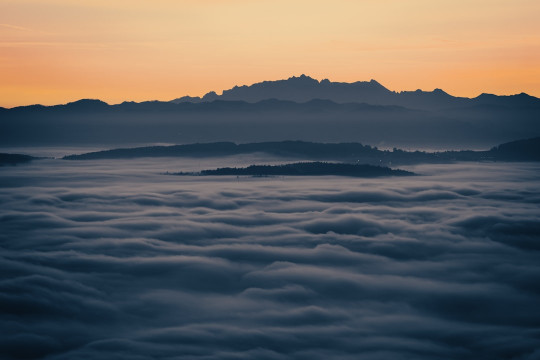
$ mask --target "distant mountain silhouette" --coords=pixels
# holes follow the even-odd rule
[[[4,109],[5,115],[40,112],[44,114],[55,114],[59,115],[73,113],[107,113],[120,115],[124,113],[135,112],[174,112],[178,113],[187,112],[231,111],[247,111],[251,112],[272,111],[298,111],[302,112],[317,111],[401,111],[413,111],[404,107],[398,106],[385,106],[362,103],[338,103],[330,100],[318,99],[313,99],[300,103],[288,100],[266,99],[255,103],[239,100],[214,100],[210,102],[183,102],[177,103],[156,101],[134,102],[124,102],[120,104],[110,105],[100,100],[88,99],[83,99],[65,104],[52,106],[34,105]]]
[[[227,176],[227,175],[248,176],[321,176],[330,175],[360,177],[400,176],[410,176],[416,174],[403,170],[371,165],[361,165],[341,163],[313,162],[301,162],[299,163],[276,165],[253,165],[243,168],[220,168],[213,170],[203,170],[197,173],[176,173],[172,175]]]
[[[319,81],[304,75],[284,80],[263,82],[249,86],[243,86],[224,91],[221,96],[212,91],[201,98],[185,97],[173,102],[149,101],[137,103],[128,101],[113,106],[99,100],[85,99],[62,105],[49,106],[33,105],[0,110],[0,143],[7,145],[48,145],[113,144],[117,146],[128,143],[182,143],[231,141],[239,143],[281,141],[291,138],[311,142],[358,142],[418,147],[431,146],[460,148],[489,146],[515,139],[540,135],[540,99],[524,94],[505,96],[483,94],[474,99],[454,97],[438,89],[432,91],[392,92],[374,80],[367,82],[341,83],[325,80]]]
[[[391,95],[391,91],[387,89],[374,80],[367,82],[356,82],[351,84],[345,83],[335,83],[328,80],[324,80],[320,82],[307,76],[303,75],[299,77],[292,77],[286,80],[272,81],[267,81],[247,86],[235,87],[229,90],[225,90],[218,98],[222,100],[240,100],[250,102],[256,102],[270,98],[282,100],[286,100],[298,102],[306,102],[313,99],[326,99],[338,102],[361,102],[377,104],[377,99]]]
[[[295,141],[238,144],[227,142],[166,146],[157,146],[108,150],[75,155],[68,155],[63,158],[69,160],[120,159],[144,157],[213,157],[255,153],[265,153],[275,156],[294,159],[335,160],[361,163],[374,165],[432,163],[446,163],[456,161],[540,161],[540,137],[522,140],[501,144],[487,151],[473,151],[469,150],[436,152],[406,151],[395,148],[391,151],[387,150],[380,150],[375,147],[358,143],[318,143]]]
[[[247,86],[236,86],[231,89],[223,91],[221,96],[212,91],[201,98],[186,96],[170,101],[174,103],[190,102],[195,103],[212,101],[216,100],[256,102],[268,99],[274,99],[298,102],[305,102],[315,99],[325,99],[340,103],[352,102],[379,105],[393,105],[416,109],[432,110],[439,109],[459,108],[480,105],[540,106],[539,99],[530,96],[523,93],[518,95],[500,97],[495,95],[483,94],[475,98],[454,97],[439,89],[431,91],[411,91],[395,92],[389,90],[375,80],[364,82],[360,81],[351,83],[337,82],[332,82],[327,79],[320,81],[305,75],[297,77],[292,77],[286,80],[266,81]]]
[[[57,105],[52,108],[59,109],[67,109],[71,111],[86,111],[93,112],[101,110],[106,111],[109,106],[107,103],[100,100],[94,99],[82,99],[77,101],[69,103],[65,105]]]

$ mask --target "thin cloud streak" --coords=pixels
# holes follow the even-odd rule
[[[0,23],[0,26],[5,28],[17,30],[24,31],[32,31],[34,30],[25,27],[14,25],[2,23]]]

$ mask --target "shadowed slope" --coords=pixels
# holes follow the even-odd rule
[[[468,150],[436,152],[404,151],[399,149],[387,150],[380,150],[375,147],[358,143],[317,143],[298,141],[271,142],[238,144],[227,142],[166,146],[158,146],[107,150],[76,155],[68,155],[63,159],[72,160],[112,159],[147,157],[201,157],[228,156],[261,152],[285,158],[300,159],[352,161],[375,165],[385,164],[444,163],[458,161],[540,161],[540,137],[530,139],[501,144],[488,151],[472,151]]]
[[[0,166],[11,165],[15,165],[29,162],[37,158],[28,155],[18,154],[14,154],[0,153]]]

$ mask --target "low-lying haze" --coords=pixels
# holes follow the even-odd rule
[[[243,166],[255,163],[277,163],[262,156],[203,159],[154,159],[82,161],[42,160],[19,166],[0,168],[0,309],[1,352],[3,358],[90,359],[330,359],[536,359],[540,354],[540,317],[537,309],[540,298],[539,163],[485,163],[407,166],[421,177],[364,179],[341,177],[180,177],[163,175],[164,171],[194,171],[222,166]]]

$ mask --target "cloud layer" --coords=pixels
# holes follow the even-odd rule
[[[0,348],[4,358],[103,359],[361,359],[537,359],[540,346],[540,284],[539,166],[531,164],[479,164],[411,167],[425,176],[412,178],[362,179],[339,177],[217,178],[161,176],[160,171],[193,170],[202,165],[197,161],[144,159],[135,161],[73,162],[46,160],[12,168],[0,169],[0,252]]]

